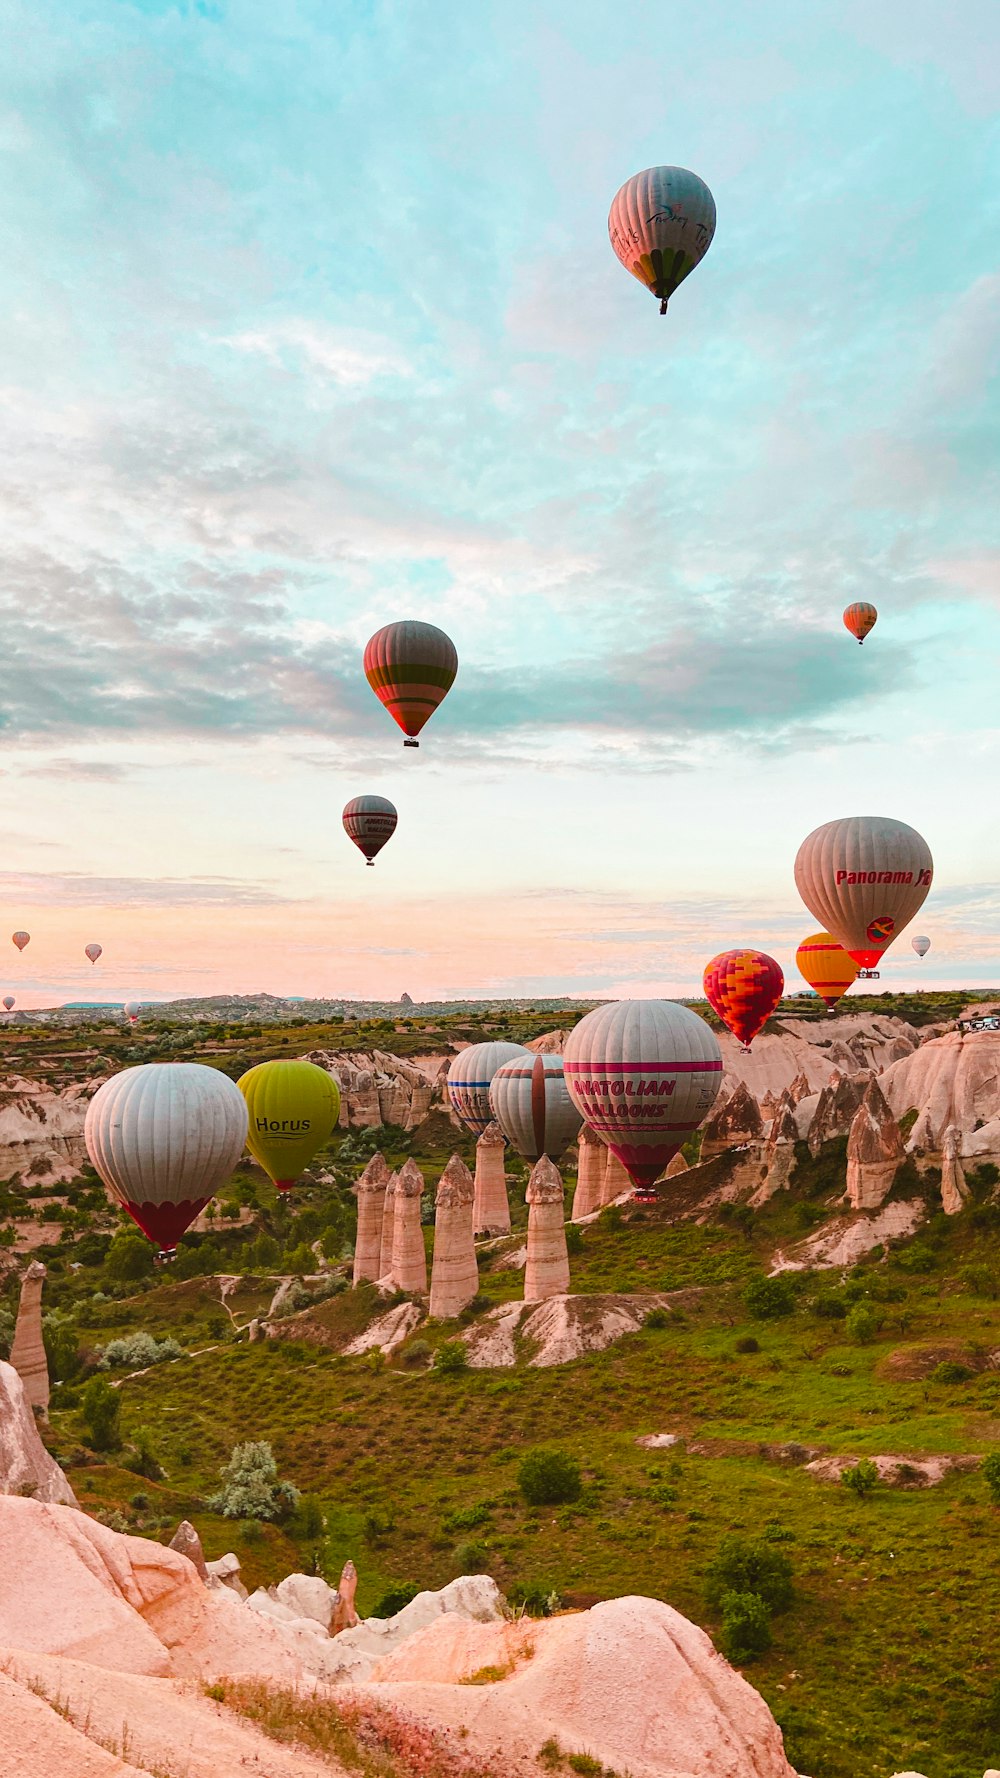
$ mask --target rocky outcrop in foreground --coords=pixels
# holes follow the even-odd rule
[[[39,1501],[76,1505],[75,1497],[64,1472],[44,1447],[20,1377],[11,1364],[0,1361],[0,1495],[29,1495]]]

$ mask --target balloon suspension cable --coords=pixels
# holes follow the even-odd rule
[[[416,738],[408,736],[404,738],[403,745],[407,748],[415,748],[419,747],[419,742]]]

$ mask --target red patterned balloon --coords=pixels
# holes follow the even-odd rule
[[[867,601],[859,601],[848,606],[843,613],[843,623],[861,645],[876,623],[878,614],[876,608]]]
[[[371,688],[404,733],[404,747],[419,746],[417,737],[424,725],[446,696],[457,674],[458,656],[451,639],[435,625],[415,620],[405,620],[387,624],[368,641],[364,656],[364,671]]]
[[[748,1048],[779,1002],[784,990],[783,972],[777,962],[767,954],[755,950],[735,949],[717,955],[704,970],[704,991],[711,1006],[730,1032]]]

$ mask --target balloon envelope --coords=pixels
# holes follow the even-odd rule
[[[30,941],[30,936],[28,932],[22,930],[18,930],[12,934],[12,942],[21,952],[25,948]]]
[[[2,1003],[4,1007],[8,1012],[12,1010],[15,1004],[15,998],[12,996],[5,996]]]
[[[90,1160],[110,1192],[148,1237],[169,1252],[233,1170],[246,1141],[247,1119],[246,1104],[237,1086],[218,1070],[194,1063],[153,1063],[126,1069],[103,1083],[89,1104],[83,1133]]]
[[[497,1070],[507,1062],[533,1055],[524,1046],[510,1042],[485,1042],[469,1046],[458,1053],[450,1064],[447,1081],[447,1093],[450,1104],[462,1123],[477,1136],[483,1133],[493,1119],[493,1112],[490,1101],[490,1088]]]
[[[624,182],[612,202],[608,223],[611,245],[621,263],[659,299],[664,314],[670,295],[706,255],[716,227],[716,206],[710,189],[697,175],[682,167],[664,166],[647,169]]]
[[[704,971],[704,990],[709,1003],[730,1032],[747,1048],[780,1001],[784,988],[784,975],[777,962],[767,954],[754,950],[732,949],[713,958]]]
[[[340,1092],[336,1080],[322,1068],[303,1059],[279,1059],[257,1065],[241,1077],[237,1085],[246,1102],[248,1113],[247,1148],[281,1191],[289,1189],[336,1128],[340,1109]]]
[[[846,627],[856,638],[861,645],[877,621],[877,610],[872,604],[865,602],[857,602],[848,606],[843,613],[843,621]]]
[[[916,955],[921,958],[926,955],[931,947],[931,940],[927,937],[918,935],[911,938],[911,946]]]
[[[832,1009],[856,979],[859,967],[832,935],[824,930],[809,935],[799,946],[796,952],[796,964],[801,976],[824,1001],[828,1009]]]
[[[583,1120],[566,1087],[562,1056],[551,1053],[529,1054],[500,1066],[494,1076],[489,1091],[490,1104],[499,1127],[520,1155],[536,1162],[544,1154],[555,1162],[578,1135]]]
[[[887,817],[866,816],[837,819],[814,830],[802,844],[795,860],[795,882],[805,906],[843,946],[860,968],[874,969],[887,948],[920,910],[931,885],[934,864],[925,839],[908,825]]]
[[[350,799],[343,811],[343,826],[348,836],[363,854],[369,865],[395,831],[398,818],[396,808],[388,799],[375,795],[363,795]]]
[[[454,645],[446,634],[434,625],[416,620],[404,620],[384,626],[368,642],[364,656],[364,672],[372,689],[406,736],[404,745],[415,746],[419,744],[415,738],[447,694],[457,674],[458,658]]]
[[[626,1000],[597,1008],[582,1019],[567,1039],[563,1060],[568,1089],[584,1120],[600,1135],[623,1164],[638,1187],[652,1184],[686,1139],[698,1128],[717,1096],[724,1068],[718,1043],[707,1023],[682,1005],[662,1000]]]
[[[98,943],[88,943],[85,947],[85,954],[94,965],[101,955],[103,947]]]
[[[124,1003],[123,1009],[124,1013],[129,1017],[131,1023],[136,1023],[141,1009],[141,1003],[135,999]]]

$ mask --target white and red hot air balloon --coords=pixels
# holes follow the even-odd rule
[[[395,832],[398,820],[397,809],[387,798],[371,794],[354,797],[345,805],[342,818],[345,832],[363,854],[369,867],[373,866],[375,857]]]
[[[920,910],[932,884],[933,862],[929,847],[921,835],[906,824],[888,817],[860,816],[831,821],[813,831],[800,846],[794,868],[796,886],[806,907],[840,944],[864,974],[876,973],[880,958]]]
[[[490,1100],[490,1088],[497,1070],[509,1061],[531,1057],[533,1053],[517,1043],[493,1041],[471,1045],[459,1052],[450,1063],[447,1080],[447,1095],[452,1108],[462,1123],[477,1137],[483,1133],[494,1118]]]
[[[141,1002],[137,1000],[131,1000],[123,1004],[123,1010],[129,1021],[132,1026],[136,1024],[141,1011]]]
[[[579,1134],[583,1120],[567,1089],[562,1056],[553,1053],[529,1054],[504,1064],[495,1072],[489,1091],[490,1103],[496,1120],[507,1139],[521,1156],[534,1163],[544,1155],[555,1162]]]
[[[604,1139],[640,1189],[651,1186],[686,1140],[701,1124],[717,1096],[724,1068],[718,1042],[708,1025],[692,1011],[674,1002],[652,999],[620,1001],[596,1008],[576,1025],[565,1045],[564,1068],[567,1087],[584,1121]]]
[[[922,935],[916,935],[911,940],[911,947],[915,953],[919,958],[923,958],[929,951],[931,947],[931,941],[929,937]]]
[[[15,1005],[15,998],[9,995],[4,997],[2,1003],[5,1010],[8,1014],[12,1011]]]
[[[84,947],[84,951],[91,964],[94,965],[102,954],[103,947],[99,943],[91,942]]]
[[[91,1162],[110,1192],[144,1233],[159,1246],[161,1259],[171,1257],[182,1234],[232,1173],[242,1153],[247,1133],[247,1107],[239,1088],[220,1071],[195,1063],[153,1063],[126,1069],[103,1083],[91,1101],[86,1115],[84,1135]]]

